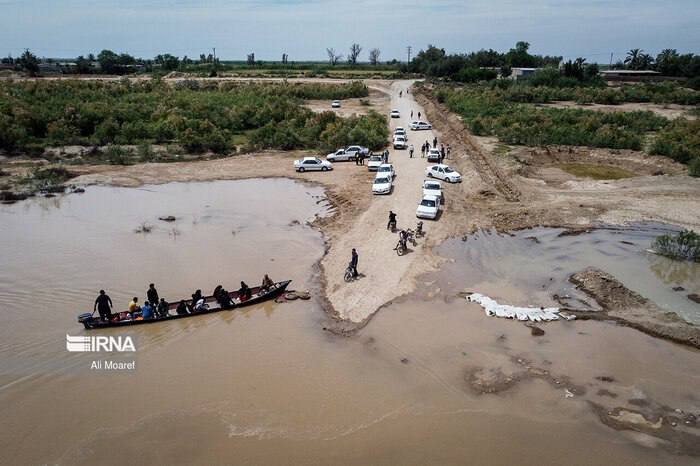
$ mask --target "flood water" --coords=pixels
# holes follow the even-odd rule
[[[77,314],[91,310],[97,289],[105,288],[119,309],[134,295],[143,299],[148,282],[155,282],[161,295],[172,300],[201,288],[206,293],[220,283],[232,290],[242,278],[252,284],[268,272],[274,280],[293,279],[292,288],[318,290],[316,262],[323,254],[323,237],[305,223],[325,211],[322,190],[288,180],[251,180],[231,182],[171,184],[133,189],[95,187],[80,195],[34,200],[0,208],[0,413],[0,464],[488,464],[695,464],[694,458],[671,454],[653,438],[603,427],[586,403],[594,399],[594,376],[614,373],[620,406],[629,397],[645,397],[685,409],[697,409],[698,353],[629,330],[597,322],[569,322],[548,326],[546,339],[532,339],[527,328],[512,321],[485,318],[478,308],[442,293],[431,299],[419,293],[383,309],[359,334],[346,339],[322,331],[326,318],[316,301],[270,302],[242,310],[130,328],[87,332],[74,321]],[[475,394],[465,385],[465,372],[476,366],[510,366],[514,357],[526,358],[590,387],[588,395],[567,399],[561,389],[539,380],[526,381],[498,395]],[[67,353],[64,335],[131,335],[138,346],[135,355]],[[469,268],[465,257],[427,279],[424,291],[451,280],[451,285],[497,287],[498,280],[456,279],[449,267]],[[120,372],[90,370],[93,359],[135,359],[136,370]],[[527,287],[514,281],[511,293],[525,296]],[[155,226],[150,234],[133,232],[145,222]],[[174,224],[157,221],[162,215],[175,215]]]
[[[690,293],[700,294],[700,263],[674,260],[647,252],[654,239],[661,234],[676,230],[668,226],[653,224],[635,224],[627,227],[604,227],[576,235],[562,235],[563,229],[551,228],[536,228],[509,234],[482,231],[462,239],[450,239],[438,248],[438,252],[447,257],[456,259],[455,263],[446,265],[446,269],[461,279],[452,281],[457,285],[469,283],[473,291],[484,293],[500,300],[513,301],[517,305],[546,305],[555,304],[551,297],[556,294],[561,295],[580,296],[568,280],[571,274],[592,266],[612,274],[628,288],[651,300],[665,310],[675,312],[687,321],[700,324],[700,305],[687,298]],[[681,291],[674,291],[674,287],[683,287]]]

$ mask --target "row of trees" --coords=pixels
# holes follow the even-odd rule
[[[86,56],[82,55],[76,57],[69,71],[81,74],[127,74],[139,71],[152,71],[157,68],[167,71],[174,71],[193,64],[209,64],[215,67],[221,62],[211,54],[200,54],[198,61],[185,56],[181,58],[170,54],[160,54],[152,59],[144,59],[135,57],[127,53],[117,53],[111,50],[103,50],[96,56],[91,53]],[[41,60],[29,50],[25,50],[21,56],[17,58],[10,56],[0,59],[1,63],[13,65],[18,69],[26,72],[31,75],[36,75],[40,68],[40,63],[55,63],[52,59]]]
[[[562,60],[561,56],[548,56],[534,55],[529,52],[530,44],[521,40],[507,52],[503,53],[491,49],[487,50],[481,50],[467,54],[447,54],[445,49],[429,45],[426,50],[421,50],[411,62],[402,66],[402,71],[422,74],[434,77],[442,77],[464,82],[487,79],[495,79],[497,72],[504,76],[509,76],[513,67],[543,67],[547,66],[558,67]]]
[[[655,57],[641,49],[636,48],[628,51],[624,61],[618,61],[613,67],[617,69],[644,70],[652,70],[657,71],[666,76],[693,78],[700,77],[700,55],[696,55],[692,53],[685,54],[681,54],[675,49],[664,49]]]
[[[350,65],[357,65],[361,53],[363,49],[361,45],[353,42],[349,49],[347,57],[347,63]],[[343,58],[343,55],[338,53],[334,48],[327,48],[326,53],[328,57],[328,61],[331,66],[335,66],[341,62]],[[369,51],[369,63],[372,65],[378,65],[380,60],[381,51],[377,48],[374,48]]]

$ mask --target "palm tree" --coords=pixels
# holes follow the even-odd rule
[[[643,50],[636,48],[638,49],[632,49],[627,53],[627,57],[625,58],[624,63],[631,69],[636,69],[639,61],[639,57]]]

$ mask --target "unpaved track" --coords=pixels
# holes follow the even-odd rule
[[[410,159],[407,150],[390,150],[390,163],[394,164],[397,175],[393,193],[387,196],[375,196],[367,209],[332,240],[330,248],[321,263],[323,269],[328,301],[339,318],[357,322],[364,321],[383,305],[398,296],[412,291],[416,277],[434,264],[436,260],[429,252],[426,245],[431,243],[431,238],[443,237],[446,229],[444,220],[439,217],[437,221],[423,221],[427,236],[418,240],[416,246],[409,245],[410,252],[400,258],[393,249],[397,243],[398,235],[387,230],[388,212],[392,209],[397,215],[397,228],[415,228],[417,222],[415,211],[421,197],[421,184],[427,164],[426,159],[421,158],[420,145],[427,140],[431,142],[436,134],[431,131],[415,132],[408,130],[411,111],[425,113],[410,94],[405,94],[412,81],[400,81],[390,84],[391,107],[400,110],[401,119],[390,119],[391,133],[399,125],[407,129],[410,143],[416,148],[414,158]],[[360,279],[348,284],[343,281],[343,274],[350,260],[352,247],[358,250]],[[446,185],[446,196],[457,192],[458,187]],[[369,181],[364,189],[372,190]],[[403,91],[403,97],[399,98],[399,91]]]

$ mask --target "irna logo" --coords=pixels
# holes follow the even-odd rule
[[[66,347],[69,352],[136,352],[134,342],[130,336],[74,336],[66,335]]]

